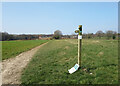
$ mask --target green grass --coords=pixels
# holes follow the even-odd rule
[[[23,40],[25,41],[21,40],[17,40],[19,41],[2,41],[2,60],[7,59],[13,57],[14,57],[19,54],[25,51],[30,50],[30,49],[35,47],[48,41],[46,40]]]
[[[28,65],[23,71],[21,79],[23,85],[24,84],[117,84],[118,82],[118,44],[117,40],[94,40],[91,39],[87,40],[83,40],[82,43],[82,68],[75,72],[76,73],[70,74],[68,73],[68,69],[69,69],[75,65],[76,62],[77,64],[77,40],[55,40],[51,41],[47,44],[46,45],[41,47],[37,53],[36,53],[31,61]]]

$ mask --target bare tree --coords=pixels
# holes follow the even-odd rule
[[[102,33],[104,32],[100,30],[96,32],[96,36],[100,38],[102,37],[104,33]]]
[[[106,33],[107,39],[111,39],[109,38],[115,39],[116,38],[116,34],[117,32],[110,30],[106,31]]]
[[[56,30],[54,33],[53,38],[58,39],[60,39],[62,35],[62,32],[60,30]]]

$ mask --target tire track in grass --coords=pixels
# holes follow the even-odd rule
[[[6,59],[8,60],[3,60],[2,65],[2,84],[20,84],[21,82],[20,81],[21,73],[22,71],[29,62],[33,56],[37,51],[39,48],[48,43],[49,42],[42,44],[41,45],[34,48],[26,52],[24,52],[20,54],[14,58]]]

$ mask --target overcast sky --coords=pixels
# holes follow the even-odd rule
[[[118,31],[118,3],[116,2],[4,2],[2,5],[2,21],[3,27],[2,31],[5,31],[9,33],[16,34],[53,34],[55,30],[59,30],[62,31],[63,34],[73,34],[76,29],[78,29],[78,25],[82,25],[83,27],[83,33],[96,33],[96,31],[101,30],[104,32],[108,30]]]

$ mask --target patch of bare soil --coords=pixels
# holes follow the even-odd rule
[[[69,49],[69,46],[65,46],[64,50],[65,49]]]
[[[24,52],[20,54],[14,58],[11,58],[3,61],[2,64],[2,84],[20,84],[21,83],[20,80],[22,71],[26,66],[29,62],[33,56],[41,46],[45,45],[47,43],[45,43],[32,49],[28,51]]]
[[[92,41],[92,43],[99,43],[101,41],[97,40],[96,41]]]
[[[104,53],[103,52],[99,52],[98,55],[99,56],[103,55]]]

